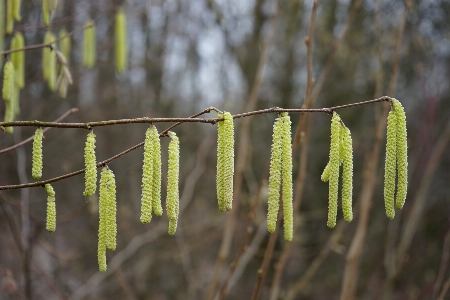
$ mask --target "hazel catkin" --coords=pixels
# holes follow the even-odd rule
[[[3,75],[4,76],[3,81],[2,96],[5,101],[9,101],[12,99],[14,86],[14,67],[11,61],[8,61],[5,63]]]
[[[24,86],[24,77],[25,55],[25,51],[17,51],[12,53],[11,54],[11,60],[13,64],[14,68],[14,78],[15,86],[21,90]],[[11,44],[11,48],[16,49],[23,48],[25,43],[24,38],[21,32],[16,32],[12,40]]]
[[[115,57],[116,71],[120,74],[125,70],[127,63],[127,43],[126,32],[127,28],[126,23],[126,17],[124,12],[122,8],[120,8],[117,13],[115,17]]]
[[[386,152],[385,164],[384,187],[384,197],[386,214],[389,219],[393,219],[395,215],[394,204],[395,183],[396,175],[396,159],[397,151],[396,153],[397,133],[397,116],[394,111],[390,111],[388,115],[387,122],[387,129]]]
[[[87,136],[87,138],[84,151],[85,151],[84,155],[85,161],[85,190],[82,194],[86,197],[90,197],[96,192],[97,171],[96,164],[95,145],[96,135],[91,131]]]
[[[290,118],[287,113],[281,113],[283,121],[282,148],[282,197],[283,207],[284,229],[284,236],[286,241],[292,241],[293,235],[293,196],[292,173],[292,157],[291,134],[291,123]]]
[[[153,126],[151,133],[153,136],[153,163],[152,186],[152,205],[153,213],[157,216],[162,216],[163,212],[161,201],[161,180],[162,176],[161,163],[161,148],[159,136],[158,132],[155,126]]]
[[[108,189],[107,185],[108,177],[108,171],[106,167],[103,167],[100,178],[99,207],[99,218],[98,241],[98,250],[97,254],[98,258],[98,263],[100,272],[105,272],[107,268],[106,259],[107,236],[108,234],[107,224],[108,220],[108,210],[107,205]]]
[[[353,178],[353,157],[352,142],[351,133],[349,129],[345,126],[341,126],[342,146],[340,155],[342,159],[343,163],[342,180],[342,209],[345,222],[349,222],[353,219],[352,206],[352,200]]]
[[[233,117],[228,111],[223,114],[218,114],[219,118],[224,118],[224,120],[218,122],[218,134],[217,157],[216,185],[217,189],[218,204],[220,211],[228,211],[232,209],[233,191],[234,163],[234,130]]]
[[[14,1],[16,0],[7,0],[6,9],[6,25],[5,32],[8,34],[12,33],[14,25]],[[1,16],[2,18],[4,17],[2,16]]]
[[[334,228],[336,224],[337,211],[338,203],[338,186],[339,176],[340,154],[340,119],[339,115],[334,111],[331,124],[331,140],[330,144],[329,165],[329,200],[328,217],[327,226],[330,228]]]
[[[153,185],[153,147],[154,143],[153,138],[152,131],[151,127],[147,129],[144,144],[144,150],[143,171],[142,182],[141,189],[142,187],[141,204],[141,214],[140,221],[145,224],[150,222],[152,217],[152,203],[153,191],[152,193]]]
[[[116,217],[117,213],[116,202],[116,189],[115,178],[114,174],[110,168],[104,167],[101,173],[100,182],[99,197],[102,205],[101,210],[104,215],[106,231],[106,248],[110,250],[116,250],[116,242],[117,228]]]
[[[92,68],[95,64],[96,58],[96,40],[95,25],[94,21],[90,20],[89,20],[85,23],[85,27],[87,27],[84,31],[84,41],[83,48],[84,46],[83,55],[83,65],[88,68]]]
[[[71,44],[71,40],[69,36],[67,36],[67,32],[64,28],[60,30],[59,35],[60,40],[59,43],[59,48],[63,54],[66,59],[68,65],[70,58]]]
[[[171,139],[169,144],[168,155],[168,171],[167,190],[166,207],[167,213],[169,220],[169,226],[168,231],[169,235],[174,235],[176,231],[179,211],[179,145],[179,139],[174,132],[169,131],[168,134]]]
[[[49,232],[54,232],[56,228],[56,212],[55,193],[53,187],[49,184],[45,184],[45,189],[48,195],[47,202],[47,207],[46,226],[46,230]]]
[[[397,181],[396,206],[397,209],[401,209],[404,205],[406,199],[407,189],[408,172],[407,149],[407,140],[406,117],[405,112],[403,107],[399,101],[395,99],[392,99],[392,103],[394,108],[397,120],[397,131],[396,142],[397,164]]]
[[[50,14],[51,10],[49,8],[49,1],[51,0],[42,0],[42,18],[44,25],[49,25],[50,23]]]
[[[3,52],[4,50],[4,41],[5,23],[5,17],[4,19],[5,13],[5,5],[4,0],[0,0],[0,43],[0,52]],[[0,55],[0,72],[3,66],[3,55]]]
[[[32,178],[37,179],[41,178],[42,174],[43,165],[42,146],[43,131],[42,128],[37,128],[34,137],[33,142],[32,163]]]

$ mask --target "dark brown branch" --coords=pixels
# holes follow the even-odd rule
[[[34,135],[26,139],[21,142],[14,145],[10,147],[0,150],[0,154],[2,154],[15,149],[33,140],[34,136]],[[70,114],[78,112],[78,108],[72,108],[66,112],[54,121],[55,122],[59,122],[66,118]],[[43,129],[43,133],[44,133],[50,129],[50,127],[46,127],[48,128]]]
[[[38,49],[48,47],[52,47],[52,44],[56,43],[65,38],[75,34],[88,28],[93,26],[95,25],[89,24],[74,30],[56,39],[49,43],[45,43],[27,46],[21,48],[6,50],[0,53],[0,54],[5,55],[15,52],[22,51]]]
[[[95,127],[114,125],[122,124],[143,123],[178,122],[163,132],[163,137],[172,128],[186,122],[214,124],[224,119],[220,118],[198,118],[194,117],[190,118],[154,118],[142,117],[144,118],[124,119],[103,121],[82,123],[65,123],[53,122],[31,121],[22,121],[0,122],[0,127],[9,127],[14,126],[19,127],[23,126],[46,127],[69,128],[74,128],[91,129]],[[387,95],[379,98],[371,100],[328,108],[308,109],[285,109],[276,107],[233,115],[233,119],[261,114],[286,112],[295,113],[312,113],[317,112],[330,114],[336,110],[391,100]],[[212,110],[217,110],[214,108],[210,107],[199,113],[196,116],[208,113]]]

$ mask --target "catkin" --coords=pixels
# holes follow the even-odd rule
[[[56,52],[54,49],[50,49],[50,47],[44,47],[43,52],[42,64],[43,76],[45,80],[47,80],[50,90],[54,91],[56,87]],[[44,37],[44,44],[52,43],[56,39],[53,33],[47,32]],[[51,46],[54,47],[54,45]]]
[[[397,120],[396,152],[397,154],[397,183],[396,206],[397,209],[401,209],[404,205],[406,199],[407,189],[408,170],[407,151],[407,140],[406,117],[403,107],[399,101],[395,99],[392,99],[392,103],[394,108]]]
[[[55,193],[53,187],[49,184],[45,184],[45,189],[48,195],[47,202],[47,207],[46,226],[46,230],[49,232],[54,232],[56,228],[56,212]]]
[[[21,21],[21,16],[20,12],[21,8],[21,0],[13,0],[13,16],[16,21]]]
[[[353,157],[352,142],[351,133],[349,129],[345,126],[341,126],[342,146],[340,155],[342,159],[343,163],[342,180],[342,209],[345,221],[349,222],[353,219],[352,206],[352,200],[353,178]]]
[[[12,33],[14,25],[14,0],[7,0],[7,2],[6,9],[7,7],[6,16],[6,25],[5,32],[8,34]]]
[[[105,272],[107,267],[106,262],[106,253],[108,230],[108,187],[107,183],[108,179],[108,171],[106,167],[103,167],[100,178],[99,197],[99,219],[98,242],[98,263],[100,272]]]
[[[385,204],[386,214],[388,218],[393,219],[395,215],[394,204],[395,183],[396,175],[396,158],[397,152],[396,148],[397,138],[397,116],[394,111],[390,111],[388,115],[387,122],[387,130],[386,153],[385,164],[384,187],[384,198]]]
[[[11,61],[9,61],[5,63],[4,70],[3,87],[2,92],[2,96],[5,101],[9,101],[12,99],[14,87],[14,67]]]
[[[334,228],[336,224],[337,211],[338,203],[338,187],[339,175],[340,153],[340,125],[341,127],[339,115],[334,111],[331,124],[331,140],[330,144],[329,165],[329,200],[328,217],[327,226],[330,228]]]
[[[104,200],[103,203],[105,205],[106,221],[106,245],[107,249],[112,250],[116,250],[117,223],[116,222],[117,209],[116,204],[116,189],[115,178],[114,174],[111,169],[104,167],[101,172],[100,187],[100,193],[99,197]]]
[[[11,60],[13,64],[14,68],[14,76],[15,84],[17,88],[22,89],[24,86],[24,76],[25,56],[25,52],[23,51],[19,51],[11,53]],[[24,38],[21,32],[16,32],[13,38],[11,43],[11,47],[12,49],[16,49],[23,48],[25,43],[24,42]]]
[[[268,193],[268,206],[267,223],[268,231],[272,233],[275,231],[276,227],[277,218],[279,207],[279,203],[281,180],[282,164],[282,150],[283,128],[283,118],[280,116],[275,122],[273,128],[271,154],[269,174]]]
[[[291,123],[290,118],[287,113],[281,113],[283,121],[282,148],[282,196],[283,206],[284,228],[284,236],[286,241],[292,241],[293,235],[293,197],[292,174],[292,157],[291,134]]]
[[[49,0],[42,0],[42,17],[44,25],[49,25],[50,23],[50,12],[51,12],[49,8]]]
[[[171,139],[169,144],[168,155],[168,173],[167,190],[166,207],[167,213],[169,220],[169,226],[168,231],[169,235],[174,235],[176,230],[179,211],[179,145],[179,139],[174,132],[169,131],[168,134]]]
[[[126,67],[127,63],[127,44],[126,39],[127,41],[126,34],[126,17],[121,7],[117,13],[115,19],[115,56],[116,70],[119,74],[123,72]]]
[[[4,51],[4,41],[5,23],[5,5],[4,0],[0,0],[0,53]],[[0,55],[0,72],[3,66],[3,55]]]
[[[153,126],[151,133],[153,136],[153,164],[152,187],[152,205],[153,213],[157,216],[162,216],[163,212],[161,201],[161,180],[162,176],[161,165],[161,148],[159,136],[158,132],[155,126]]]
[[[224,121],[218,122],[218,126],[217,167],[216,182],[218,202],[220,211],[228,211],[232,209],[233,191],[234,163],[234,128],[233,117],[228,111],[223,114],[219,114],[219,118],[224,118]]]
[[[144,144],[144,150],[143,171],[142,182],[141,189],[142,187],[141,204],[141,214],[140,221],[145,224],[150,222],[152,217],[151,213],[152,211],[152,200],[153,192],[152,194],[153,184],[153,146],[154,144],[152,132],[152,128],[151,127],[147,129]]]
[[[69,36],[65,36],[67,35],[67,32],[64,28],[60,30],[59,34],[59,38],[61,38],[61,40],[59,42],[59,47],[61,51],[66,59],[67,63],[69,63],[70,58],[71,44],[71,40]]]
[[[96,192],[97,170],[96,166],[95,143],[96,135],[91,131],[87,136],[87,138],[84,151],[85,151],[84,157],[85,159],[85,190],[83,194],[86,197],[92,196]]]
[[[41,178],[42,174],[43,165],[42,144],[43,132],[42,128],[37,128],[34,137],[33,143],[32,162],[32,178],[37,179]]]
[[[85,23],[85,27],[87,27],[84,31],[84,42],[83,61],[83,65],[88,68],[92,68],[95,64],[96,58],[96,40],[95,25],[94,21],[90,20],[89,20]]]

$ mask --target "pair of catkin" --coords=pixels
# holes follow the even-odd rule
[[[169,131],[168,134],[171,139],[169,143],[168,150],[168,176],[167,185],[166,208],[169,221],[168,231],[169,235],[174,235],[176,231],[179,212],[179,158],[180,152],[179,143],[179,139],[174,132]]]
[[[342,201],[342,209],[345,221],[349,222],[353,219],[352,206],[353,155],[351,134],[349,129],[345,126],[336,112],[333,112],[333,115],[331,123],[331,140],[330,147],[329,162],[322,173],[321,180],[325,182],[329,181],[329,205],[327,226],[330,228],[334,228],[336,224],[338,205],[338,196],[339,174],[340,165],[343,165],[342,178],[342,189],[341,193]]]
[[[100,272],[105,272],[107,267],[106,260],[106,249],[115,250],[117,242],[116,241],[117,229],[116,216],[117,212],[116,203],[116,188],[115,177],[111,169],[107,167],[103,167],[100,178],[99,197],[99,219],[98,242],[98,263]]]
[[[384,199],[387,218],[393,219],[395,215],[394,203],[395,201],[395,207],[400,210],[405,203],[407,191],[407,181],[408,173],[407,169],[408,165],[407,160],[407,141],[406,118],[403,106],[401,104],[398,100],[391,98],[391,104],[392,110],[389,112],[387,120],[387,132],[386,153],[385,164],[384,187]],[[396,178],[397,176],[397,193],[394,201],[394,199]]]
[[[222,114],[218,114],[218,118],[224,118],[224,120],[218,122],[218,133],[217,156],[216,184],[218,204],[220,211],[228,211],[232,209],[233,191],[234,163],[234,125],[232,116],[229,112],[225,112]]]
[[[141,214],[140,221],[143,223],[150,223],[152,216],[152,211],[157,216],[161,216],[163,212],[161,204],[161,146],[158,132],[155,126],[152,126],[147,129],[144,146],[143,174],[142,179]]]
[[[44,79],[48,82],[48,85],[51,91],[55,91],[56,87],[56,53],[55,44],[52,44],[51,47],[44,47],[42,55],[42,70]],[[49,44],[53,42],[56,38],[54,34],[50,31],[45,34],[44,39],[44,44]]]
[[[284,236],[286,241],[292,241],[293,235],[293,207],[292,200],[293,196],[292,185],[292,157],[291,134],[291,122],[288,113],[283,112],[276,120],[273,127],[273,130],[269,178],[267,226],[269,232],[273,233],[276,228],[277,218],[279,209],[280,187],[283,206],[284,224]]]
[[[124,12],[120,7],[115,17],[115,64],[117,73],[121,73],[125,70],[127,63],[127,37],[126,32],[127,28],[126,23],[126,17]]]
[[[86,29],[84,30],[83,53],[83,66],[87,67],[88,68],[93,68],[95,64],[96,60],[96,39],[95,24],[93,20],[88,20],[85,24]]]
[[[46,230],[49,232],[54,232],[56,229],[56,212],[55,193],[53,187],[49,184],[45,184],[45,189],[48,195],[47,202],[47,207],[46,226]]]

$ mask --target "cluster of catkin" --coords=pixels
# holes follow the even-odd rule
[[[291,122],[288,113],[282,112],[274,123],[273,129],[269,178],[268,189],[268,206],[267,223],[268,231],[272,233],[275,232],[280,202],[280,191],[281,193],[281,200],[283,205],[284,227],[284,236],[286,241],[292,241],[293,235],[293,207],[292,200],[293,196],[292,185],[292,157],[291,134]]]
[[[331,136],[329,161],[321,176],[321,180],[325,182],[329,182],[329,205],[327,226],[330,228],[334,228],[336,224],[338,205],[338,191],[340,167],[342,164],[342,188],[341,192],[342,204],[342,209],[345,221],[350,222],[353,217],[352,209],[353,167],[353,159],[352,140],[350,131],[344,124],[337,113],[333,112],[331,124]]]
[[[389,113],[387,121],[387,132],[386,153],[385,164],[384,187],[384,199],[387,218],[393,219],[395,215],[394,202],[396,207],[399,211],[403,207],[406,199],[407,189],[407,181],[408,173],[407,169],[408,165],[407,158],[407,141],[406,116],[403,107],[399,101],[395,99],[391,99],[391,107],[392,109]],[[394,199],[396,181],[397,176],[397,193]]]

